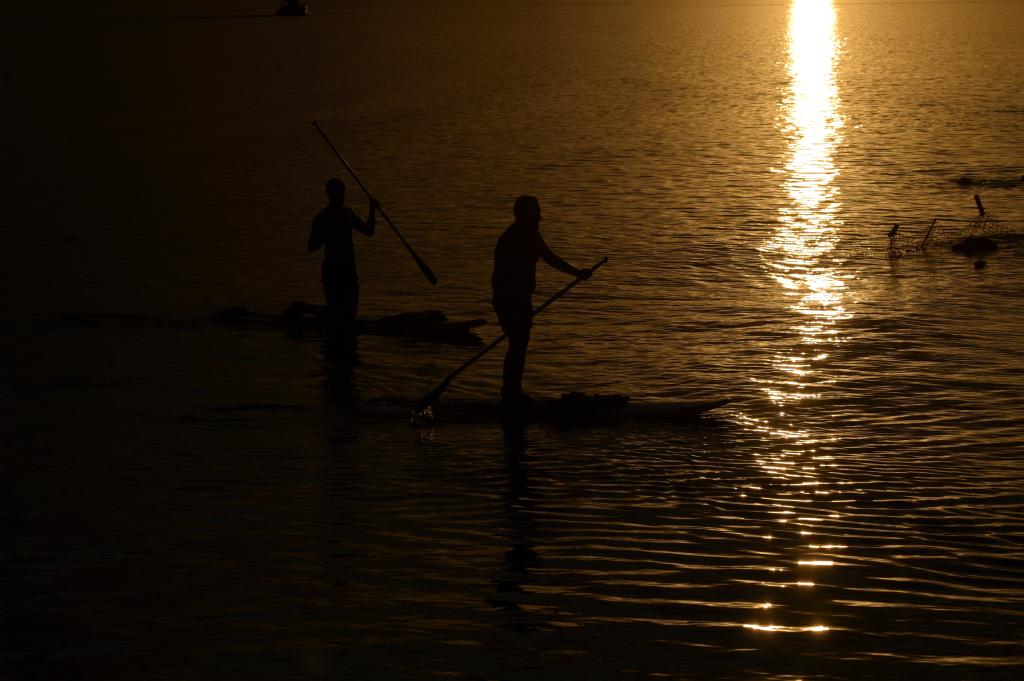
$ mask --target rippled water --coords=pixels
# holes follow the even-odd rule
[[[778,678],[1017,678],[1024,669],[1024,585],[1022,263],[1024,87],[1023,3],[563,3],[318,3],[303,21],[255,17],[252,3],[223,1],[182,12],[181,6],[112,4],[98,16],[57,4],[0,24],[11,102],[3,113],[13,180],[1,187],[9,315],[0,328],[7,357],[0,513],[4,547],[0,661],[10,678]],[[609,265],[543,314],[535,330],[526,380],[529,392],[620,391],[641,399],[734,398],[697,426],[531,427],[520,433],[475,425],[423,430],[350,418],[328,389],[337,379],[316,335],[214,325],[207,315],[225,304],[268,310],[319,296],[318,261],[303,249],[325,176],[342,172],[308,123],[319,120],[442,282],[431,290],[389,232],[357,242],[367,315],[438,306],[454,318],[488,317],[491,249],[519,192],[541,197],[548,243],[580,266],[609,255]],[[354,382],[361,396],[422,395],[469,356],[470,348],[365,337]],[[1000,246],[982,269],[947,247],[976,214],[973,194],[980,193]],[[498,391],[499,351],[461,375],[449,392],[478,398]],[[899,222],[905,257],[887,258],[887,232]],[[538,300],[566,282],[549,269],[541,273]],[[926,252],[914,250],[934,217],[937,239]]]

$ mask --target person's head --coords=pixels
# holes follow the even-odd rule
[[[516,199],[513,209],[514,216],[517,223],[527,225],[538,226],[541,219],[541,212],[539,202],[536,197],[529,195],[521,195]]]
[[[346,191],[346,186],[338,177],[331,177],[326,183],[325,187],[327,196],[332,203],[336,203],[343,204],[344,202]]]

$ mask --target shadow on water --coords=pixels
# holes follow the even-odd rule
[[[531,569],[540,565],[542,561],[534,549],[536,543],[531,537],[535,530],[530,507],[531,478],[527,462],[528,444],[524,426],[520,424],[503,426],[505,445],[504,471],[507,483],[502,494],[502,506],[504,522],[503,534],[509,546],[503,557],[501,572],[493,581],[494,592],[486,601],[496,609],[508,613],[509,619],[504,626],[516,630],[531,630],[537,626],[530,622],[531,616],[521,605],[529,596],[523,586],[527,580]]]
[[[324,369],[326,376],[323,384],[330,400],[338,402],[351,402],[358,399],[359,395],[355,388],[355,368],[359,365],[357,337],[353,333],[332,332],[323,344],[321,353],[324,360]]]

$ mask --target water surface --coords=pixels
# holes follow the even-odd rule
[[[2,338],[6,356],[0,520],[4,529],[3,658],[14,678],[778,678],[1018,678],[1022,665],[1022,388],[1021,239],[1024,111],[1022,3],[792,3],[318,3],[307,20],[263,20],[249,3],[222,1],[195,8],[113,5],[94,17],[58,6],[0,25],[13,105],[3,111],[12,178],[2,189],[8,303]],[[342,171],[309,123],[318,119],[442,282],[432,290],[388,230],[357,242],[365,314],[438,307],[454,318],[488,317],[487,340],[498,334],[489,305],[490,256],[518,193],[541,197],[548,243],[574,264],[610,263],[537,320],[526,389],[547,396],[573,389],[631,393],[635,399],[735,399],[697,426],[528,427],[523,433],[476,425],[421,429],[348,417],[321,336],[213,325],[207,316],[225,304],[271,311],[320,296],[318,258],[304,252],[310,220],[322,203],[322,181]],[[469,356],[470,348],[365,337],[353,386],[359,396],[422,395]],[[999,249],[981,270],[947,245],[975,214],[976,191],[998,224]],[[500,351],[479,362],[451,387],[452,394],[487,398],[498,391]],[[926,252],[888,259],[886,233],[898,222],[910,247],[937,216],[942,239]],[[558,272],[541,271],[538,300],[566,283]]]

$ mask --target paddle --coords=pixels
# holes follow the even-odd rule
[[[397,236],[413,258],[423,274],[432,285],[436,286],[438,282],[437,278],[427,264],[412,248],[391,220],[385,213],[381,207],[377,210]],[[370,200],[374,200],[373,197],[350,165],[323,131],[315,120],[312,124],[333,152],[346,168]]]
[[[436,387],[419,401],[414,411],[414,415],[421,414],[435,402],[457,376],[507,338],[507,334],[502,334],[467,361],[451,373]],[[582,281],[582,278],[576,278],[532,311],[533,318]],[[609,259],[605,257],[590,268],[592,273],[605,264]]]

